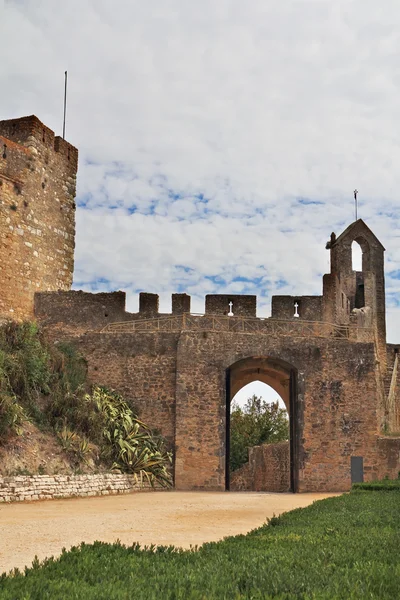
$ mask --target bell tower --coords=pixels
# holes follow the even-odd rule
[[[343,325],[352,323],[373,329],[380,359],[382,364],[386,365],[386,320],[384,266],[384,253],[385,249],[375,235],[362,220],[358,219],[347,228],[337,239],[333,232],[327,246],[330,251],[331,272],[323,278],[323,320]],[[362,271],[353,270],[352,259],[352,245],[354,241],[360,245],[362,252]]]

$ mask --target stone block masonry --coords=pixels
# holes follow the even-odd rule
[[[65,498],[121,494],[154,489],[147,483],[139,484],[133,475],[110,473],[112,474],[64,475],[45,475],[0,477],[0,502],[32,501]]]
[[[69,290],[72,284],[75,238],[75,195],[78,152],[72,145],[57,136],[33,116],[0,122],[0,318],[33,319],[33,304],[35,292],[44,291]]]
[[[249,448],[249,461],[239,469],[235,471],[231,475],[230,489],[233,491],[259,491],[277,493],[284,492],[288,492],[290,488],[290,453],[289,442],[284,441],[277,443],[265,444]]]

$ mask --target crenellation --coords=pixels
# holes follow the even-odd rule
[[[144,316],[148,317],[157,316],[159,313],[159,298],[158,294],[149,293],[141,292],[139,295],[139,313]]]
[[[182,293],[171,294],[173,295],[171,299],[172,303],[172,314],[179,314],[190,313],[191,303],[191,298],[188,294]]]
[[[219,315],[217,314],[237,316],[256,317],[257,297],[253,295],[225,294],[210,294],[205,296],[205,313]]]
[[[291,320],[322,321],[322,296],[290,296],[277,295],[272,296],[271,309],[271,317],[277,319]]]

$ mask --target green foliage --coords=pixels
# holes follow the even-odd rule
[[[286,410],[280,408],[278,402],[269,404],[254,394],[246,403],[243,409],[234,403],[231,410],[230,447],[230,469],[233,471],[239,468],[248,461],[248,448],[265,443],[273,443],[289,439],[289,424]]]
[[[85,436],[82,436],[64,426],[61,431],[58,432],[57,436],[63,450],[69,454],[72,460],[75,460],[77,466],[82,462],[87,462],[89,458],[93,458],[93,454],[96,448]]]
[[[58,438],[61,445],[64,450],[68,452],[74,449],[76,445],[78,436],[76,432],[72,431],[65,426],[64,426],[62,430],[58,433]]]
[[[113,467],[129,473],[135,474],[140,481],[147,480],[152,486],[156,483],[166,486],[171,486],[171,479],[168,467],[172,459],[171,454],[165,450],[163,439],[155,434],[143,423],[137,417],[132,410],[120,395],[100,387],[95,387],[91,393],[85,396],[89,415],[94,413],[93,419],[97,424],[101,422],[103,427],[102,434],[105,445],[103,453],[113,461]]]
[[[51,359],[51,367],[53,374],[51,390],[51,402],[48,403],[45,411],[48,422],[57,429],[62,428],[67,423],[72,429],[87,433],[88,422],[85,404],[83,400],[84,393],[86,392],[86,384],[87,364],[83,357],[72,344],[63,342],[52,348]]]
[[[9,321],[0,327],[0,441],[4,442],[13,433],[21,434],[23,423],[28,417],[42,427],[47,427],[55,425],[60,412],[64,415],[69,404],[64,402],[65,398],[74,394],[85,380],[86,366],[82,358],[70,344],[59,345],[57,349],[46,344],[36,324],[31,322],[17,323]],[[45,397],[49,398],[46,411],[43,407]],[[63,406],[61,412],[59,406]]]
[[[119,394],[95,387],[90,394],[86,381],[87,365],[83,357],[71,343],[60,343],[52,347],[45,343],[35,323],[18,324],[10,322],[0,327],[0,443],[6,441],[11,434],[21,434],[23,422],[30,418],[38,425],[55,431],[61,446],[69,455],[75,466],[99,458],[96,446],[100,447],[103,466],[116,467],[122,471],[135,474],[138,479],[167,486],[171,484],[169,469],[171,455],[165,449],[163,439],[149,430],[137,417]]]
[[[72,343],[64,342],[57,343],[56,349],[58,352],[58,358],[54,350],[53,353],[53,361],[58,364],[58,370],[64,390],[70,393],[74,393],[86,385],[87,367],[87,362]]]
[[[64,551],[59,560],[49,559],[40,564],[37,559],[31,568],[22,573],[16,571],[0,579],[0,600],[22,599],[27,600],[62,600],[72,598],[76,600],[116,600],[134,598],[138,600],[201,600],[228,599],[335,600],[377,599],[390,600],[400,597],[400,566],[398,558],[400,519],[400,495],[392,491],[379,494],[349,494],[317,502],[306,508],[293,511],[272,519],[270,523],[248,534],[229,538],[217,543],[206,543],[198,550],[185,551],[169,547],[147,548],[141,549],[137,543],[127,548],[118,543],[108,544],[97,542]]]
[[[10,433],[18,435],[21,435],[24,422],[28,421],[29,419],[21,405],[17,403],[15,399],[5,395],[0,395],[0,445],[2,440],[6,439]]]
[[[352,484],[352,491],[400,491],[400,478],[396,480],[383,479],[385,480],[374,481],[359,483]]]
[[[46,394],[50,391],[51,373],[48,367],[50,356],[41,339],[36,325],[28,322],[20,324],[8,322],[0,327],[0,443],[4,442],[12,434],[20,435],[25,421],[31,416],[37,415],[39,411],[37,401],[41,394]]]
[[[0,397],[3,401],[6,397],[19,400],[18,401],[28,412],[33,413],[38,412],[37,401],[40,394],[48,394],[50,390],[51,374],[49,367],[50,355],[42,341],[36,325],[28,322],[20,324],[8,322],[0,327]]]

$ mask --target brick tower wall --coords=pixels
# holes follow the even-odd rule
[[[32,116],[13,120],[0,121],[0,318],[24,319],[33,317],[33,301],[35,291],[69,290],[72,284],[75,237],[75,197],[78,150],[58,136]]]

